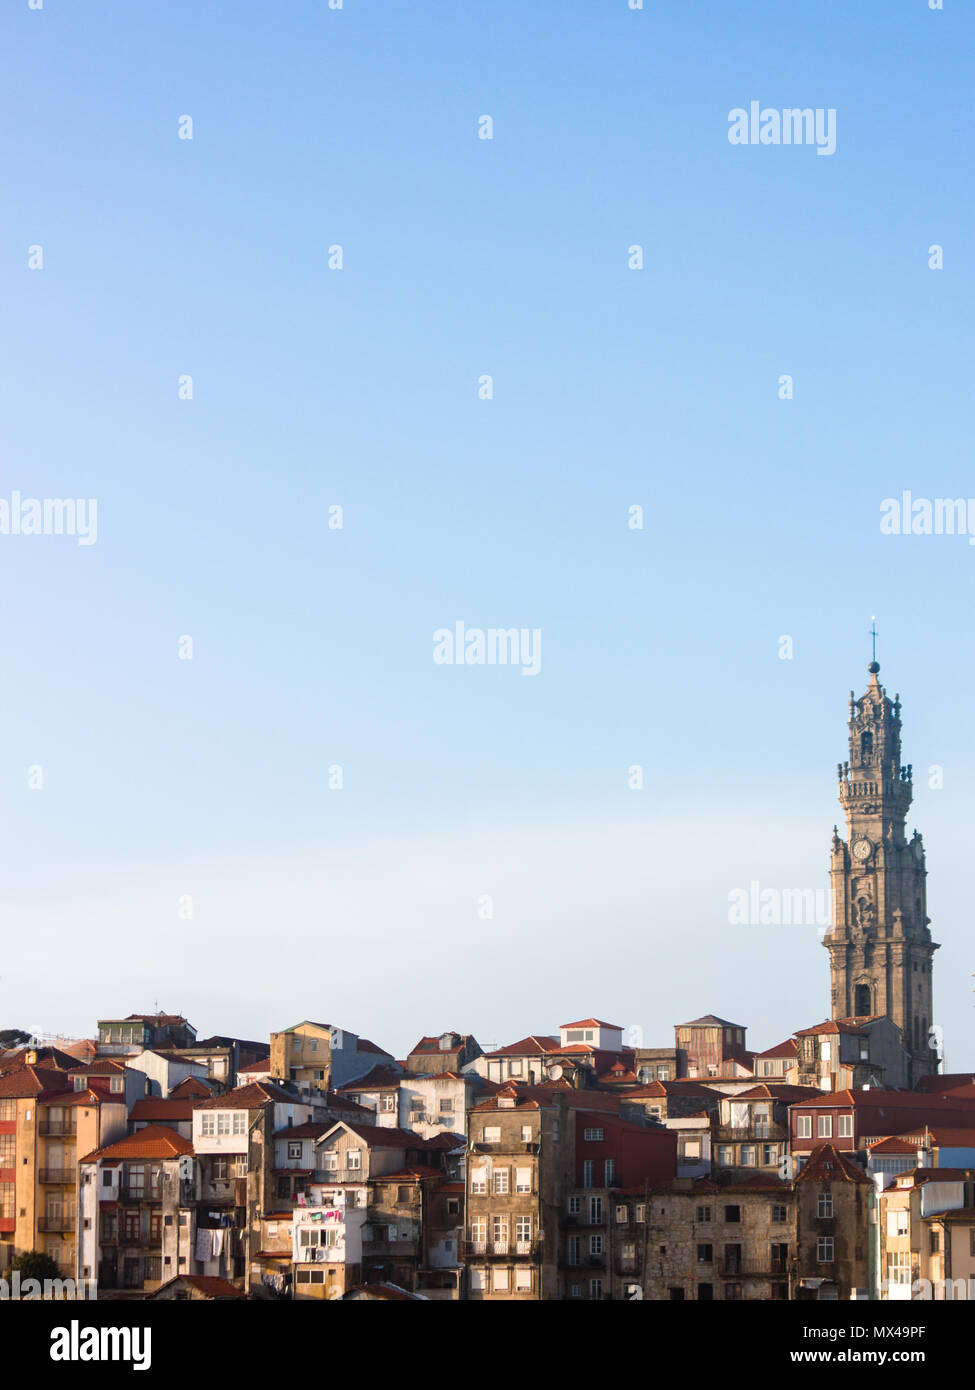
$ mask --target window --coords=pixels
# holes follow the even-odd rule
[[[853,1114],[842,1114],[838,1116],[838,1137],[853,1137]]]
[[[143,1165],[131,1165],[126,1165],[125,1178],[125,1184],[132,1196],[140,1196],[144,1193],[145,1181],[145,1170]]]
[[[486,1270],[474,1268],[470,1272],[470,1287],[472,1292],[483,1292],[486,1288]]]
[[[834,1258],[834,1239],[831,1235],[817,1238],[817,1261],[820,1263],[832,1263]]]
[[[452,1099],[448,1098],[440,1098],[438,1108],[440,1113],[452,1113],[454,1109],[454,1103]]]
[[[494,1187],[493,1189],[496,1194],[507,1194],[509,1191],[509,1172],[508,1168],[499,1168],[494,1170]]]
[[[627,1222],[628,1210],[627,1205],[621,1204],[616,1206],[616,1220],[618,1224],[624,1224]]]
[[[0,1135],[0,1168],[6,1168],[13,1167],[15,1163],[15,1136],[11,1134]]]
[[[594,1225],[601,1225],[603,1221],[602,1201],[601,1197],[594,1196],[590,1198],[590,1223]]]
[[[300,1141],[289,1141],[287,1147],[288,1159],[300,1159],[302,1154],[302,1145]]]
[[[940,1249],[940,1231],[933,1227],[929,1232],[929,1253],[934,1254],[939,1253]]]
[[[600,1256],[603,1252],[603,1238],[601,1234],[595,1234],[589,1237],[589,1252],[590,1256]]]
[[[685,1160],[699,1160],[701,1155],[701,1147],[700,1140],[696,1139],[687,1139],[684,1143],[684,1156]]]
[[[909,1251],[887,1252],[887,1272],[888,1282],[892,1285],[910,1286],[911,1282],[911,1255]]]
[[[411,1193],[412,1189],[406,1185],[399,1185],[396,1190],[396,1200],[398,1205],[409,1205],[411,1198]]]
[[[577,1235],[573,1235],[568,1238],[567,1247],[568,1264],[571,1266],[578,1266],[581,1261],[581,1237]]]
[[[501,1133],[500,1126],[492,1126],[484,1125],[482,1133],[482,1142],[487,1143],[500,1143],[501,1137]]]
[[[486,1220],[482,1219],[476,1219],[470,1223],[469,1232],[469,1239],[476,1252],[477,1251],[483,1250],[486,1243],[487,1233]]]
[[[727,1223],[739,1223],[741,1220],[741,1210],[739,1205],[726,1205],[724,1208],[724,1221]]]
[[[762,1147],[762,1162],[763,1166],[767,1167],[776,1165],[778,1158],[778,1150],[776,1145],[771,1145],[767,1144]]]
[[[531,1168],[525,1167],[521,1167],[515,1169],[515,1189],[516,1193],[531,1193],[531,1188],[532,1172]]]
[[[592,1278],[589,1283],[589,1296],[591,1300],[600,1300],[602,1296],[603,1280],[598,1278]]]
[[[975,1228],[969,1228],[970,1244],[970,1255],[975,1257]]]
[[[610,1158],[604,1161],[604,1187],[611,1187],[615,1182],[616,1178],[615,1159]]]
[[[338,1159],[338,1152],[335,1150],[325,1150],[321,1155],[320,1167],[326,1171],[337,1171],[339,1166]]]
[[[507,1251],[508,1242],[508,1220],[506,1215],[495,1215],[492,1220],[492,1239],[495,1253]]]
[[[583,1164],[583,1186],[590,1189],[593,1185],[594,1173],[594,1165],[593,1160],[586,1159]]]
[[[673,1286],[669,1288],[669,1301],[685,1301],[685,1291],[682,1286]]]
[[[646,1205],[641,1203],[636,1205],[635,1210],[635,1221],[638,1223],[645,1223],[646,1217]]]
[[[578,1196],[570,1196],[568,1199],[568,1212],[572,1215],[577,1215],[581,1213],[581,1207],[582,1199]]]
[[[491,1282],[492,1292],[507,1292],[509,1289],[509,1272],[507,1268],[501,1267],[495,1267],[492,1271],[492,1280]]]
[[[709,1264],[713,1263],[713,1248],[712,1244],[706,1243],[699,1243],[697,1246],[697,1262],[701,1264]]]
[[[523,1125],[521,1128],[521,1142],[528,1143],[532,1142],[532,1129],[531,1125]]]
[[[15,1208],[15,1183],[1,1183],[0,1188],[0,1219],[10,1220],[14,1218]]]
[[[471,1191],[472,1195],[484,1195],[487,1191],[487,1169],[484,1167],[471,1169]]]
[[[396,1094],[384,1093],[381,1097],[381,1110],[385,1112],[392,1112],[396,1110],[396,1103],[397,1099]]]
[[[77,1092],[82,1091],[86,1089],[87,1077],[80,1075],[76,1075],[73,1079],[73,1090]]]
[[[771,1222],[778,1224],[786,1223],[787,1218],[787,1209],[785,1205],[773,1204],[771,1210]]]
[[[666,1081],[670,1079],[670,1069],[668,1065],[657,1066],[657,1081]]]
[[[801,1115],[797,1117],[796,1126],[796,1132],[797,1138],[812,1138],[812,1117],[807,1115]]]
[[[515,1289],[519,1292],[530,1292],[532,1287],[532,1271],[530,1266],[519,1266],[515,1271]]]
[[[604,1130],[601,1128],[584,1128],[584,1142],[602,1142],[604,1138]]]
[[[725,1286],[725,1301],[741,1301],[742,1297],[742,1285],[739,1283],[727,1283]]]
[[[709,1223],[712,1218],[710,1205],[697,1206],[697,1221],[700,1223]]]
[[[124,1091],[125,1081],[123,1075],[115,1075],[110,1078],[110,1091],[114,1093],[120,1093]]]
[[[733,1163],[733,1147],[726,1145],[719,1145],[717,1149],[717,1158],[719,1166],[731,1166]]]
[[[346,1152],[346,1165],[348,1170],[361,1170],[361,1151],[358,1149],[348,1149]]]
[[[699,1283],[697,1287],[697,1297],[699,1301],[714,1301],[714,1287],[712,1283],[704,1283]]]
[[[754,1166],[755,1162],[755,1150],[753,1146],[748,1145],[742,1146],[741,1153],[741,1166]]]
[[[0,1100],[0,1121],[12,1121],[16,1119],[16,1100]]]
[[[817,1205],[817,1216],[820,1220],[834,1217],[833,1197],[831,1192],[826,1192],[818,1194]]]
[[[817,1118],[817,1138],[828,1138],[832,1137],[832,1115],[819,1115]]]
[[[517,1253],[526,1253],[531,1241],[532,1232],[531,1229],[531,1216],[519,1216],[516,1221],[516,1247]]]

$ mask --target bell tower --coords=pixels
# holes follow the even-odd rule
[[[932,961],[937,945],[932,941],[926,911],[926,869],[923,842],[916,829],[908,842],[904,824],[912,799],[912,768],[901,764],[901,703],[898,695],[892,702],[878,680],[879,664],[870,662],[868,690],[858,700],[851,691],[849,706],[849,759],[838,765],[838,794],[846,819],[845,837],[834,827],[830,868],[832,895],[832,925],[823,942],[830,954],[832,1018],[887,1015],[901,1028],[903,1044],[911,1056],[910,1085],[937,1070],[937,1056],[928,1043],[932,1022]]]

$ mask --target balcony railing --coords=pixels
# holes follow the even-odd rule
[[[76,1120],[69,1121],[42,1119],[39,1123],[39,1131],[42,1136],[56,1136],[75,1139],[77,1135],[77,1129]]]
[[[42,1232],[62,1232],[75,1231],[77,1216],[75,1211],[66,1211],[59,1214],[53,1214],[49,1213],[41,1216],[38,1220],[38,1229]]]
[[[39,1173],[39,1181],[43,1184],[75,1184],[77,1177],[77,1169],[65,1168],[40,1168]]]
[[[130,1201],[162,1202],[162,1190],[160,1185],[151,1185],[144,1187],[127,1184],[120,1184],[119,1191],[119,1200]]]
[[[745,1127],[739,1127],[720,1125],[717,1130],[716,1142],[764,1142],[785,1140],[788,1136],[788,1128],[782,1125],[773,1123],[755,1123]]]
[[[468,1256],[490,1257],[519,1256],[533,1255],[537,1249],[537,1242],[533,1240],[486,1240],[484,1241],[470,1241],[462,1242],[463,1251]]]

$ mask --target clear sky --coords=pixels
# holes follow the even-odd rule
[[[863,693],[875,613],[883,681],[904,700],[904,757],[915,765],[916,823],[927,843],[937,1013],[951,1068],[971,1065],[972,595],[975,552],[964,536],[881,535],[881,502],[887,497],[972,497],[972,6],[959,0],[801,4],[526,0],[227,4],[10,0],[0,16],[3,196],[0,498],[97,498],[97,539],[0,534],[2,752],[0,756],[0,1025],[89,1034],[97,1017],[161,1007],[186,1013],[199,1030],[259,1037],[306,1016],[334,1022],[401,1052],[421,1034],[453,1027],[499,1043],[593,1013],[666,1045],[676,1022],[711,1010],[747,1027],[760,1048],[827,1015],[827,959],[814,927],[730,927],[727,895],[738,887],[823,888],[850,686]],[[541,669],[435,664],[433,632],[456,624],[541,630]],[[730,110],[834,108],[837,147],[729,144]]]

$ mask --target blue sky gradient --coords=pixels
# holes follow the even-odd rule
[[[975,497],[971,460],[972,347],[971,6],[876,0],[797,7],[536,0],[487,6],[293,3],[59,3],[31,12],[24,1],[0,16],[4,182],[1,495],[98,498],[98,540],[0,536],[3,686],[0,1023],[88,1033],[99,1014],[179,1007],[202,1030],[258,1036],[305,1016],[332,1020],[401,1052],[420,1035],[452,1026],[498,1043],[593,1012],[666,1044],[674,1022],[712,1010],[744,1025],[759,1048],[826,1016],[827,958],[812,928],[730,928],[728,892],[749,885],[823,887],[850,686],[865,688],[870,616],[877,613],[882,680],[904,699],[904,757],[915,765],[915,822],[927,843],[937,1005],[950,1067],[970,1066],[971,600],[975,551],[962,536],[882,536],[879,504],[888,496]],[[542,672],[434,665],[432,634],[455,622],[542,630]],[[729,145],[728,112],[750,102],[837,109],[837,150]],[[645,767],[644,791],[627,790],[630,765]],[[627,269],[630,245],[644,246],[645,269]],[[627,528],[630,505],[645,507],[644,530]],[[794,377],[794,400],[777,398],[780,374]],[[480,115],[493,116],[494,140],[476,138]],[[177,399],[182,373],[193,374],[194,400]],[[41,244],[44,270],[28,270],[28,246]],[[480,375],[493,376],[494,400],[477,399]],[[928,269],[931,244],[944,246],[944,270]]]

